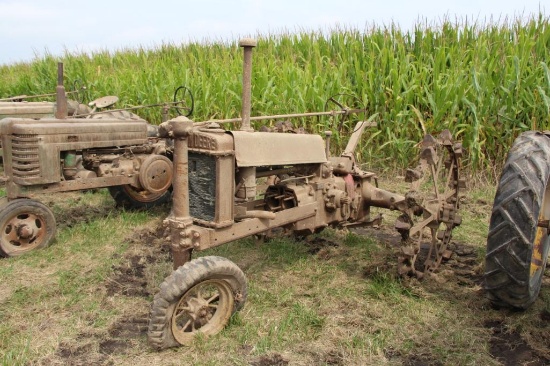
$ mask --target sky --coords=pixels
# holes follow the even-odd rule
[[[47,54],[61,56],[67,51],[71,53],[90,53],[103,50],[113,51],[138,47],[153,48],[168,43],[173,44],[208,41],[236,42],[243,37],[303,31],[325,31],[341,27],[363,30],[376,26],[397,25],[405,30],[412,29],[417,22],[439,25],[442,19],[475,20],[484,23],[491,19],[495,21],[516,18],[527,18],[542,13],[548,17],[546,9],[550,10],[550,0],[344,0],[158,0],[154,1],[124,0],[65,1],[61,0],[0,0],[0,65],[31,61]]]

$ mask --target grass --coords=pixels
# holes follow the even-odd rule
[[[550,72],[548,67],[550,30],[548,17],[542,13],[525,20],[510,18],[499,23],[444,19],[438,24],[418,23],[412,31],[403,31],[393,26],[358,29],[343,26],[329,30],[257,36],[259,46],[255,49],[253,77],[252,115],[263,115],[324,110],[326,100],[333,95],[345,92],[357,98],[344,98],[348,105],[363,105],[367,111],[365,119],[375,114],[379,127],[361,144],[359,154],[363,162],[393,170],[409,166],[414,158],[414,146],[424,134],[448,129],[464,143],[468,168],[474,173],[495,178],[511,143],[520,132],[532,129],[548,129],[550,120]],[[240,114],[242,53],[233,41],[178,44],[165,44],[154,49],[123,50],[115,53],[104,51],[91,54],[67,53],[61,57],[47,55],[27,64],[16,64],[0,67],[0,96],[53,92],[56,82],[56,62],[64,61],[67,85],[78,79],[89,88],[85,100],[113,94],[122,98],[117,107],[144,105],[171,100],[174,89],[181,84],[187,85],[194,93],[196,101],[194,120],[199,121],[214,118],[233,118]],[[340,130],[338,121],[330,118],[296,119],[297,124],[314,133],[330,130],[334,132],[334,149],[341,150],[342,142],[354,127],[345,122]],[[153,124],[161,121],[160,107],[137,111]]]
[[[506,323],[511,329],[521,331],[534,347],[544,348],[537,339],[540,330],[539,312],[549,306],[547,285],[534,307],[525,313],[509,313],[490,309],[475,285],[467,286],[457,284],[455,277],[444,272],[438,278],[421,282],[396,278],[395,255],[384,235],[391,233],[391,220],[386,220],[387,231],[371,231],[369,237],[362,233],[328,230],[319,234],[316,241],[300,242],[280,237],[266,242],[246,239],[196,254],[228,257],[243,269],[249,281],[249,298],[243,310],[234,315],[227,327],[215,337],[197,339],[192,346],[154,353],[146,344],[145,333],[150,303],[158,285],[171,272],[171,264],[160,232],[156,228],[167,214],[166,209],[147,212],[115,212],[113,202],[104,190],[83,194],[60,195],[45,200],[53,209],[60,223],[56,241],[49,247],[19,258],[2,259],[0,268],[3,284],[0,294],[0,358],[3,364],[60,364],[86,362],[100,364],[173,363],[175,359],[198,365],[242,365],[258,362],[288,361],[292,364],[398,364],[414,360],[447,364],[497,364],[488,351],[492,332],[484,326],[484,321],[498,319]],[[478,212],[478,219],[464,220],[460,241],[481,249],[484,243],[471,239],[486,234],[488,221],[487,205],[480,203],[492,199],[486,188],[474,192],[465,211]],[[69,216],[77,216],[79,220],[65,221]]]

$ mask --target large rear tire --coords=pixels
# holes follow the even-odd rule
[[[171,186],[173,174],[172,162],[167,156],[153,154],[144,159],[139,170],[139,181],[141,189],[130,185],[114,186],[108,188],[111,195],[117,203],[117,205],[126,209],[148,209],[168,202],[171,198]]]
[[[132,210],[149,209],[166,203],[171,200],[171,189],[167,189],[166,191],[153,193],[145,190],[140,190],[130,185],[123,185],[121,186],[112,186],[108,188],[110,194],[116,202],[117,207],[121,207],[128,210]]]
[[[186,263],[173,272],[160,286],[160,290],[155,296],[152,307],[148,333],[148,339],[151,346],[158,349],[190,344],[198,333],[207,336],[216,335],[226,326],[232,314],[244,306],[247,295],[247,283],[245,275],[239,267],[229,260],[221,257],[209,256],[196,259]]]
[[[522,309],[528,308],[536,299],[539,293],[549,253],[549,235],[548,221],[550,217],[550,188],[548,184],[550,176],[550,138],[541,133],[530,131],[524,133],[517,138],[510,150],[499,181],[490,222],[485,263],[485,288],[489,298],[496,306],[509,306]]]

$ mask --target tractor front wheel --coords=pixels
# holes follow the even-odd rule
[[[247,282],[244,274],[239,267],[229,260],[221,257],[209,256],[199,258],[186,263],[173,272],[160,286],[160,290],[155,296],[152,307],[148,333],[148,338],[150,345],[159,350],[180,345],[189,345],[197,334],[209,336],[219,333],[227,324],[232,314],[243,306],[247,296]]]
[[[485,264],[485,288],[491,301],[498,306],[509,306],[522,309],[528,308],[536,299],[540,290],[549,252],[550,188],[548,184],[550,177],[550,138],[538,132],[529,131],[519,136],[514,143],[509,153],[499,181],[490,223]]]
[[[0,255],[6,257],[18,256],[35,249],[46,247],[55,236],[56,228],[55,218],[51,210],[46,206],[40,202],[28,199],[17,199],[12,201],[2,204],[0,208]]]

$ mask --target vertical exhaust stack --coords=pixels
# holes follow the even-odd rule
[[[68,108],[66,95],[65,90],[63,83],[63,63],[59,61],[58,66],[58,81],[56,89],[56,105],[55,118],[60,119],[66,119],[68,115]]]
[[[250,125],[251,103],[251,85],[252,63],[252,48],[256,47],[257,41],[251,38],[244,38],[239,41],[239,46],[244,48],[243,67],[243,79],[242,102],[242,111],[241,115],[242,119],[240,130],[252,132],[253,130]]]
[[[257,40],[250,38],[240,39],[239,46],[243,48],[243,79],[242,102],[242,111],[241,116],[242,120],[240,128],[240,131],[254,132],[254,130],[251,126],[250,122],[251,106],[251,85],[252,63],[252,50],[257,44]],[[251,200],[255,198],[256,194],[256,167],[240,167],[236,175],[238,189],[236,193],[237,198],[245,200]]]

